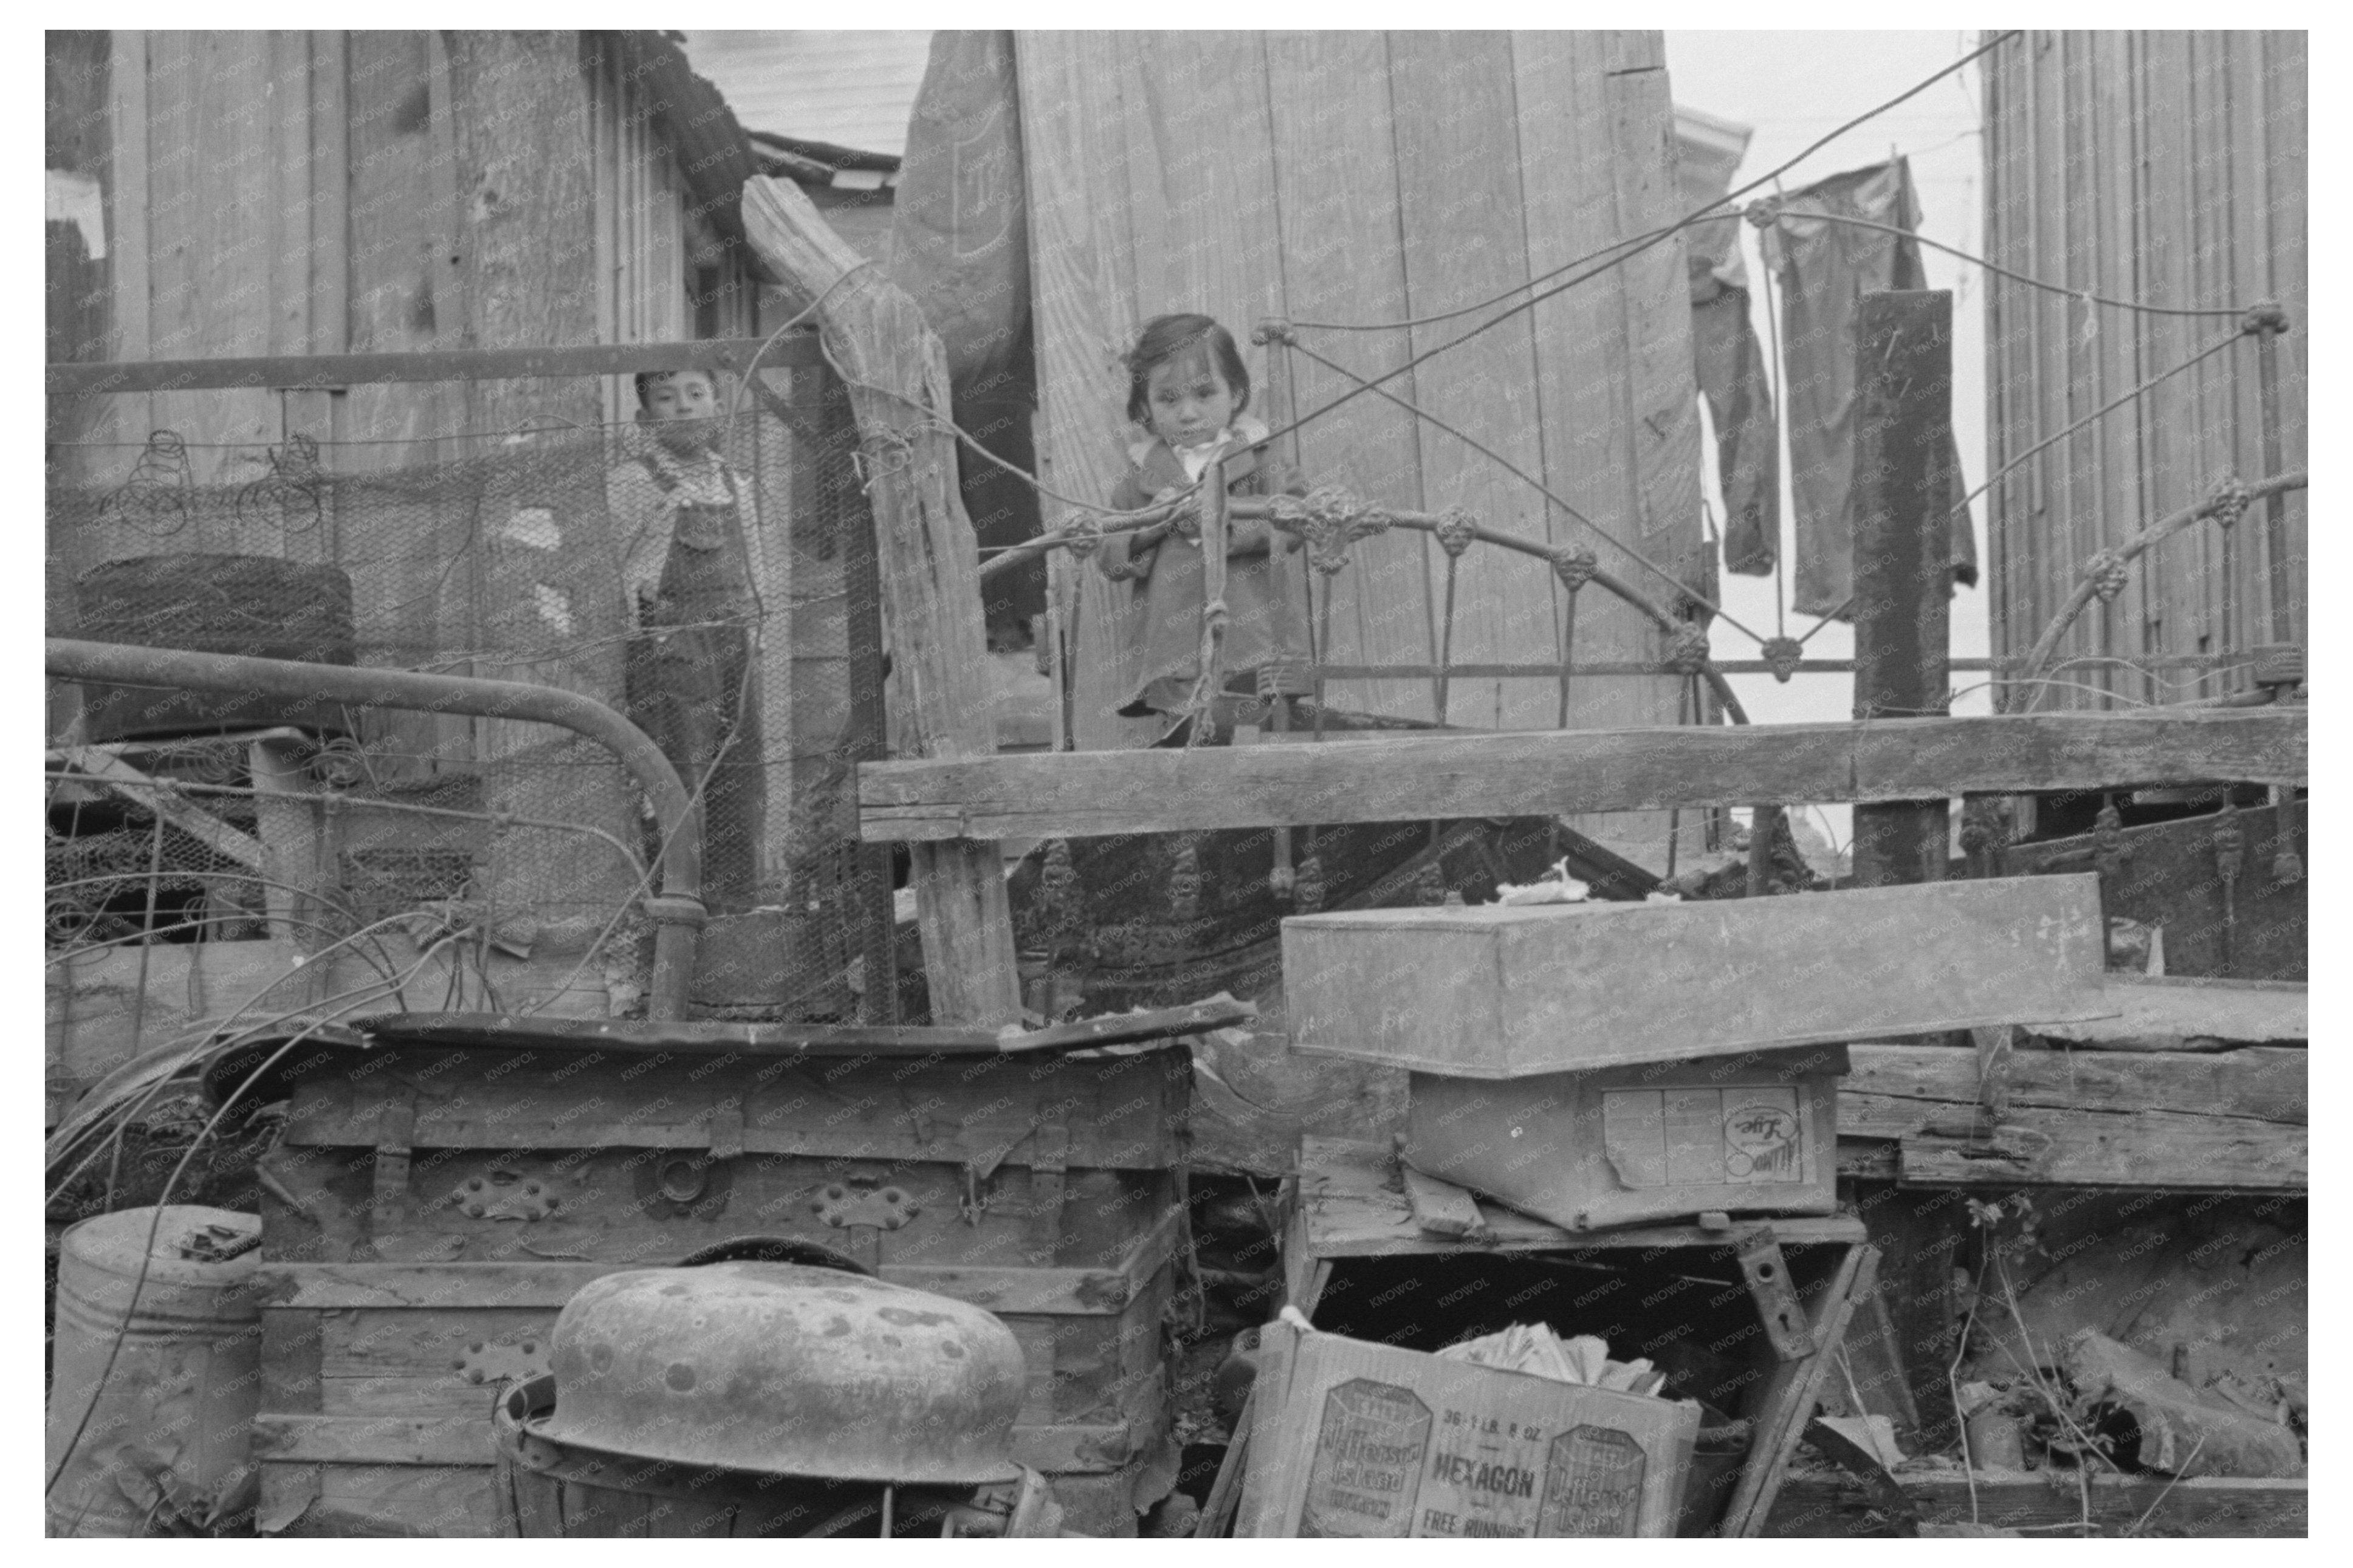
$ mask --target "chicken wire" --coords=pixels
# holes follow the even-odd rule
[[[300,945],[412,911],[467,918],[521,950],[559,954],[646,943],[634,906],[657,843],[649,801],[608,751],[564,729],[500,720],[305,703],[263,712],[201,699],[109,710],[101,693],[51,682],[48,935],[51,944],[235,939],[264,934],[269,875],[186,831],[172,810],[159,839],[147,795],[85,782],[91,742],[147,777],[181,783],[174,803],[268,844],[272,790],[294,790],[322,830]],[[349,586],[349,640],[305,657],[562,686],[628,712],[622,662],[629,640],[608,476],[651,445],[643,427],[622,425],[418,442],[196,449],[162,433],[92,482],[47,489],[50,633],[287,657],[289,627],[340,618],[339,607],[286,601],[332,591],[333,571],[290,574],[274,604],[221,559],[259,557],[340,571]],[[794,398],[747,402],[719,434],[754,532],[757,672],[738,696],[755,717],[764,824],[748,851],[706,844],[706,887],[736,889],[718,911],[755,917],[696,980],[696,1010],[723,1016],[890,1017],[890,975],[869,986],[862,955],[889,952],[889,861],[856,846],[852,769],[860,755],[879,754],[881,668],[872,539],[846,410],[806,371]],[[262,752],[244,743],[276,723],[282,778],[257,778]],[[138,594],[125,598],[122,563],[160,557]],[[164,731],[121,741],[119,717],[149,713]],[[244,483],[197,483],[199,469],[253,475]],[[438,459],[385,467],[386,457],[430,450]]]

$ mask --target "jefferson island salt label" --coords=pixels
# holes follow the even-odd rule
[[[1411,1529],[1419,1479],[1433,1422],[1430,1409],[1409,1389],[1358,1378],[1337,1385],[1327,1394],[1298,1533],[1302,1537],[1405,1537]]]

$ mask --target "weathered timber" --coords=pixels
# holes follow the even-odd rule
[[[1816,1352],[1800,1359],[1777,1363],[1767,1374],[1763,1387],[1749,1407],[1759,1414],[1752,1434],[1750,1456],[1716,1534],[1725,1539],[1751,1539],[1761,1533],[1806,1426],[1811,1419],[1818,1394],[1858,1303],[1876,1289],[1877,1251],[1867,1244],[1850,1248],[1810,1311],[1810,1330]]]
[[[2039,1527],[2037,1533],[2064,1534],[2047,1527],[2075,1525],[2090,1515],[2085,1534],[2112,1534],[2138,1526],[2145,1533],[2207,1537],[2302,1537],[2309,1532],[2308,1483],[2303,1480],[2093,1475],[2077,1485],[2053,1486],[2049,1476],[2000,1472],[1968,1478],[1959,1474],[1903,1477],[1900,1483],[1924,1525],[1972,1521],[1995,1528]],[[1872,1537],[1894,1533],[1862,1487],[1848,1477],[1810,1473],[1789,1478],[1760,1532],[1767,1538]]]
[[[2009,1117],[2041,1110],[2114,1114],[2167,1111],[2219,1118],[2252,1119],[2287,1128],[2306,1125],[2308,1052],[2293,1048],[2254,1047],[2221,1053],[2019,1051],[2010,1056]],[[1840,1131],[1852,1136],[1903,1137],[1929,1125],[1968,1121],[1978,1100],[1975,1052],[1969,1048],[1857,1044],[1849,1047],[1850,1074],[1841,1086]]]
[[[632,374],[642,370],[713,369],[741,374],[757,353],[762,369],[813,368],[821,363],[813,334],[790,333],[765,346],[762,339],[721,339],[682,342],[168,360],[49,364],[46,369],[46,388],[52,396],[251,388],[332,389],[359,385]]]
[[[1981,1106],[1975,1052],[1968,1048],[1859,1046],[1849,1047],[1853,1068],[1839,1097],[1841,1136],[1896,1141],[1898,1179],[1914,1185],[2092,1185],[2166,1189],[2295,1190],[2308,1184],[2306,1051],[2261,1047],[2221,1054],[2024,1051],[2010,1057],[2009,1103],[1999,1122],[1988,1121]]]
[[[1857,366],[1852,496],[1852,567],[1855,664],[1853,711],[1857,720],[1942,716],[1949,707],[1948,477],[1936,461],[1951,439],[1951,294],[1939,289],[1867,293],[1858,303],[1855,333]],[[1853,867],[1857,885],[1869,887],[1940,879],[1947,858],[1946,790],[1918,801],[1862,805],[1854,811]]]
[[[942,759],[988,757],[995,743],[975,535],[959,497],[955,442],[938,424],[951,405],[944,351],[913,301],[840,239],[796,185],[764,177],[746,182],[742,207],[751,244],[769,267],[813,303],[825,347],[842,371],[859,423],[892,641],[893,744],[902,753]],[[968,842],[914,850],[913,875],[934,1019],[938,1022],[994,1024],[1018,1021],[1020,1006],[1011,923],[998,854],[991,845]]]
[[[1879,802],[1968,794],[2103,788],[2207,777],[2296,784],[2308,778],[2306,716],[2299,710],[2258,709],[2191,712],[1978,717],[1820,724],[1445,735],[1350,743],[1008,755],[869,763],[860,766],[860,836],[870,841],[1100,836],[1208,828],[1655,809],[1775,802]]]
[[[2302,1045],[2309,1039],[2307,987],[2301,982],[2236,981],[2191,977],[2141,978],[2111,974],[2106,991],[2122,1011],[2117,1016],[2073,1024],[2052,1024],[2036,1031],[2047,1037],[2093,1050],[2167,1052],[2226,1050],[2240,1044]]]

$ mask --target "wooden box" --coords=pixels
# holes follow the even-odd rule
[[[1567,1229],[1581,1230],[1719,1212],[1804,1215],[1835,1213],[1837,1080],[1849,1068],[1846,1047],[1831,1045],[1497,1080],[1413,1073],[1404,1156],[1413,1168],[1475,1191]]]
[[[1699,1423],[1699,1405],[1554,1381],[1275,1322],[1262,1330],[1248,1460],[1236,1536],[1478,1539],[1672,1536]]]
[[[546,1370],[548,1332],[565,1300],[594,1277],[622,1268],[677,1264],[720,1243],[770,1237],[824,1246],[897,1282],[984,1305],[1008,1321],[1026,1352],[1031,1389],[1014,1432],[1013,1458],[1052,1477],[1116,1479],[1166,1439],[1162,1325],[1184,1223],[1176,1184],[1192,1069],[1183,1044],[1064,1053],[823,1057],[739,1047],[726,1053],[591,1048],[593,1042],[495,1035],[473,1044],[298,1047],[287,1063],[290,1119],[263,1176],[263,1394],[257,1430],[265,1530],[290,1534],[496,1534],[491,1413],[501,1386]]]
[[[2105,942],[2096,876],[2091,874],[1929,884],[1737,900],[1366,910],[1294,917],[1282,921],[1283,961],[1292,1042],[1299,1049],[1454,1075],[1491,1079],[2001,1024],[2080,1020],[2114,1013],[2102,990]]]

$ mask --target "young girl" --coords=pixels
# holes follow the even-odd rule
[[[1149,435],[1128,447],[1131,466],[1110,499],[1113,510],[1133,510],[1190,489],[1213,458],[1224,453],[1228,492],[1235,498],[1307,493],[1306,480],[1267,447],[1268,426],[1245,414],[1250,390],[1248,374],[1232,335],[1206,315],[1167,314],[1147,322],[1127,360],[1131,379],[1127,413]],[[1164,740],[1176,740],[1199,680],[1203,568],[1196,521],[1181,520],[1107,538],[1098,560],[1113,581],[1133,581],[1142,599],[1140,673],[1118,711],[1124,716],[1166,715],[1170,724]],[[1223,668],[1226,693],[1255,703],[1261,668],[1273,666],[1273,684],[1285,694],[1305,690],[1305,682],[1287,671],[1306,662],[1302,592],[1288,556],[1302,548],[1298,538],[1271,530],[1264,521],[1232,519],[1229,528]],[[1245,709],[1223,700],[1212,709],[1203,739],[1219,741]]]

